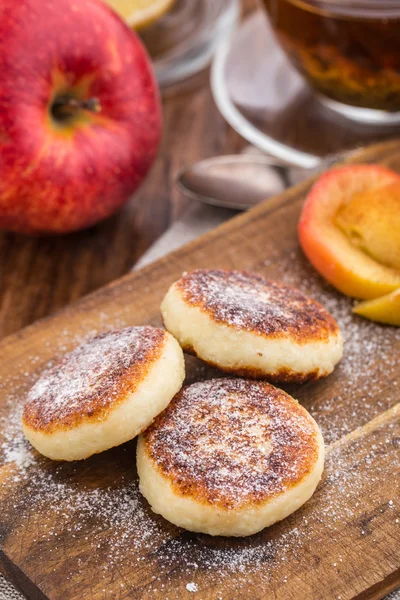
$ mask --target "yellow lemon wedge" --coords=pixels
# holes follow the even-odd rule
[[[353,308],[353,312],[358,315],[373,321],[396,326],[400,326],[400,288],[389,294],[375,299],[362,302],[358,304]]]
[[[149,25],[157,20],[165,14],[171,7],[175,0],[106,0],[106,3],[120,15],[122,19],[124,19],[129,26],[135,29],[140,29]]]

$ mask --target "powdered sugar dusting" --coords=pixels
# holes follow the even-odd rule
[[[14,434],[12,440],[7,440],[7,442],[3,443],[3,450],[4,454],[3,459],[5,464],[14,463],[18,470],[24,472],[29,467],[35,464],[35,460],[30,446],[22,435]]]
[[[145,448],[167,478],[173,481],[186,495],[192,493],[195,498],[229,509],[265,501],[300,482],[316,463],[319,450],[315,425],[303,408],[287,395],[267,383],[236,379],[216,379],[197,383],[183,389],[145,433]]]
[[[0,484],[3,516],[20,514],[19,529],[23,536],[24,522],[32,523],[32,510],[39,520],[36,526],[37,536],[32,542],[36,545],[40,544],[41,552],[49,557],[57,553],[59,546],[64,554],[65,544],[74,548],[75,561],[71,566],[63,565],[63,578],[73,581],[79,571],[88,569],[88,560],[93,562],[99,578],[106,582],[114,578],[115,569],[139,568],[143,560],[150,567],[153,562],[155,573],[145,587],[150,596],[159,597],[159,592],[168,586],[170,566],[179,568],[179,572],[192,579],[199,569],[215,573],[215,583],[222,582],[230,574],[249,577],[262,568],[263,576],[269,578],[268,563],[277,552],[282,552],[282,560],[287,560],[297,552],[302,536],[296,527],[274,540],[266,541],[256,537],[215,546],[213,538],[189,534],[179,535],[179,530],[152,513],[139,491],[135,471],[135,442],[79,463],[55,463],[40,456],[24,438],[20,427],[21,407],[0,420],[4,435],[1,446],[2,462],[9,473]],[[108,482],[104,483],[104,459],[108,465]],[[85,546],[85,556],[81,557],[78,549],[82,542]],[[15,494],[15,486],[23,486],[24,494]],[[180,595],[169,592],[167,598],[178,599]],[[91,550],[90,558],[85,557],[88,543]],[[29,508],[25,505],[27,497],[30,503]],[[82,485],[82,477],[87,482]],[[103,557],[100,564],[98,556]]]
[[[58,426],[72,417],[90,417],[97,418],[98,413],[107,409],[117,401],[121,391],[121,384],[126,370],[130,369],[130,389],[140,378],[148,366],[146,363],[158,356],[165,336],[162,330],[147,326],[145,327],[129,327],[104,333],[92,338],[65,356],[42,375],[29,392],[24,412],[24,421],[38,429],[43,428],[48,430],[50,425]]]
[[[2,463],[11,467],[10,476],[3,483],[3,487],[10,483],[24,485],[25,493],[36,505],[38,510],[42,507],[56,515],[56,524],[43,534],[43,539],[67,532],[73,537],[84,527],[88,520],[98,520],[97,529],[99,534],[104,527],[110,528],[112,547],[110,557],[118,558],[132,532],[137,528],[138,536],[129,541],[130,545],[139,548],[146,547],[150,550],[154,542],[161,543],[165,535],[154,520],[146,518],[144,506],[135,481],[130,477],[120,476],[117,468],[114,477],[110,477],[110,484],[100,488],[80,486],[80,474],[91,461],[95,473],[99,465],[99,455],[88,461],[76,463],[59,463],[48,460],[38,454],[24,437],[20,425],[21,407],[5,422],[2,418],[2,425],[7,425],[4,429],[4,439],[1,446],[2,454]],[[134,462],[135,454],[134,442],[120,449],[121,453],[130,452]],[[20,508],[17,497],[11,509],[16,510]]]
[[[183,276],[176,284],[187,302],[199,307],[215,320],[239,329],[253,331],[269,336],[289,335],[302,341],[328,339],[330,335],[338,333],[337,325],[332,317],[321,306],[298,290],[275,281],[267,280],[259,275],[243,271],[203,270],[193,271]]]

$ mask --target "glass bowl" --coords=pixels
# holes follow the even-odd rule
[[[240,11],[239,0],[176,0],[171,10],[153,24],[138,32],[153,60],[156,76],[162,90],[173,84],[176,84],[191,77],[201,70],[209,63],[216,48],[222,39],[234,29],[238,21]]]

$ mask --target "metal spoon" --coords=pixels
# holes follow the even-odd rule
[[[327,168],[335,162],[350,156],[358,150],[351,150],[339,154],[331,155],[323,159],[317,168],[302,168],[288,164],[274,157],[260,154],[244,154],[220,156],[204,160],[183,168],[176,176],[176,183],[183,193],[191,199],[207,204],[239,210],[245,210],[281,192],[286,188],[310,176],[323,168]]]

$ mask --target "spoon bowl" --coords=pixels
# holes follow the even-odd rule
[[[266,156],[246,154],[239,154],[210,158],[182,168],[176,176],[176,183],[183,193],[191,199],[211,205],[239,210],[246,210],[268,198],[280,193],[289,185],[287,178],[287,166],[281,160]]]

